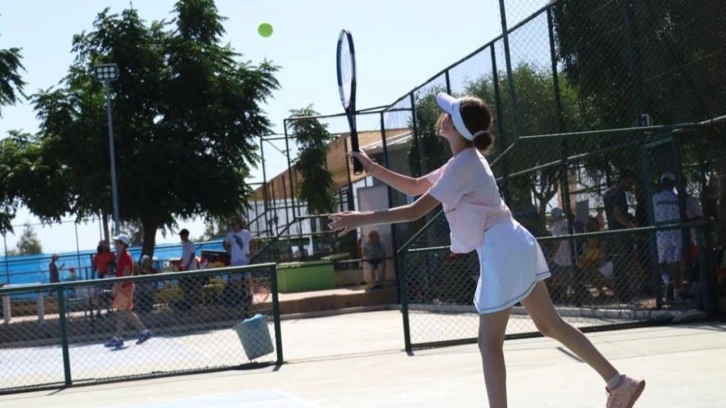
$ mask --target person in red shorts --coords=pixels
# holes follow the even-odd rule
[[[135,287],[134,282],[114,283],[113,292],[114,296],[113,307],[117,309],[117,317],[116,332],[114,338],[104,345],[107,347],[120,348],[124,346],[123,333],[126,323],[133,325],[140,333],[136,344],[140,344],[146,341],[151,337],[151,333],[143,324],[134,310],[134,293]],[[127,249],[131,239],[125,234],[120,234],[114,238],[114,242],[117,252],[117,277],[133,276],[134,272],[134,263]]]

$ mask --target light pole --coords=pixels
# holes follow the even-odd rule
[[[119,234],[119,215],[117,187],[114,143],[110,88],[110,82],[118,79],[119,75],[117,64],[111,63],[98,65],[94,67],[94,74],[97,80],[103,83],[105,89],[108,129],[109,147],[111,171],[113,215],[113,235]]]

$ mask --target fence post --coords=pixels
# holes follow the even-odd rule
[[[640,61],[640,53],[637,41],[637,31],[635,9],[636,5],[634,0],[628,0],[624,2],[625,23],[628,39],[628,51],[633,97],[633,123],[639,123],[640,115],[644,113],[643,93],[642,86],[642,73]]]
[[[295,192],[294,179],[291,159],[290,158],[290,148],[289,143],[288,124],[288,120],[285,118],[284,123],[285,151],[286,159],[287,161],[288,175],[290,182],[290,189],[292,209],[292,219],[296,218],[295,207]],[[285,206],[287,201],[285,199]],[[286,215],[287,213],[287,207],[286,209]]]
[[[284,362],[282,341],[280,309],[278,292],[277,269],[276,265],[272,270],[270,278],[271,280],[272,302],[273,312],[273,319],[275,331],[275,344],[277,361],[276,364],[280,366]]]
[[[68,336],[67,329],[68,331],[67,321],[65,295],[65,286],[60,286],[57,290],[58,308],[61,336],[62,357],[63,361],[65,386],[69,388],[72,384],[70,361],[69,352]]]
[[[656,231],[649,232],[648,247],[650,255],[649,265],[654,263],[656,267],[652,268],[651,283],[656,305],[656,309],[661,309],[663,305],[662,292],[662,279],[657,263],[658,255],[656,241]],[[652,145],[645,144],[640,147],[640,161],[642,175],[640,180],[643,184],[646,200],[653,197],[654,193],[652,187],[652,175],[649,157],[649,152]],[[648,225],[655,225],[654,220],[654,211],[651,198],[651,202],[646,204],[646,211],[648,218]]]
[[[385,115],[383,111],[380,114],[380,119],[381,137],[383,157],[383,164],[385,168],[389,168],[388,148],[386,136]],[[398,246],[397,229],[396,224],[390,224],[391,236],[391,244],[394,252]],[[400,269],[397,256],[394,256],[394,272],[397,284],[400,288],[402,284],[400,273]],[[387,185],[387,199],[389,208],[393,208],[394,206],[393,194],[395,190],[390,186]],[[399,293],[399,302],[401,301],[400,296],[400,290]]]
[[[4,251],[4,257],[6,280],[6,284],[10,284],[10,277],[9,266],[8,261],[9,263],[7,247],[6,233],[4,231],[3,235]]]
[[[555,103],[555,111],[557,127],[557,132],[562,133],[565,126],[563,116],[563,109],[560,95],[559,78],[558,79],[556,52],[554,37],[554,33],[552,9],[548,7],[547,11],[550,52],[551,63],[553,79],[553,91]],[[568,229],[570,234],[573,234],[573,228],[572,221],[570,217],[571,210],[570,199],[568,169],[568,139],[562,136],[561,143],[561,184],[563,199],[563,206],[568,222]],[[574,254],[574,245],[572,248]]]
[[[512,114],[512,128],[513,140],[516,141],[519,136],[518,121],[517,106],[517,102],[514,83],[514,79],[512,73],[510,51],[508,39],[508,32],[504,0],[499,0],[499,4],[502,29],[502,34],[505,56],[505,63],[508,79],[508,86],[511,104]]]
[[[264,136],[260,136],[260,153],[262,172],[263,179],[262,188],[262,193],[263,207],[265,227],[264,228],[266,236],[273,236],[276,235],[272,233],[272,227],[268,216],[269,206],[269,201],[268,186],[266,174],[266,167],[264,149]]]
[[[411,122],[415,148],[416,154],[416,168],[414,169],[416,177],[421,177],[421,154],[416,119],[415,97],[413,91],[409,95],[411,107]]]
[[[505,135],[503,123],[503,113],[501,105],[501,96],[499,88],[499,81],[496,56],[495,47],[490,45],[492,65],[492,79],[494,91],[494,102],[497,121],[496,119],[497,131],[499,144],[499,148],[503,153],[507,147],[507,141]],[[502,193],[504,200],[508,205],[511,204],[511,197],[508,185],[508,180],[509,174],[507,157],[502,157]]]
[[[408,300],[407,281],[405,267],[404,254],[402,251],[398,251],[397,257],[400,269],[400,276],[401,284],[399,285],[399,289],[401,301],[401,310],[403,323],[404,339],[404,347],[406,352],[410,354],[412,351],[408,305]]]

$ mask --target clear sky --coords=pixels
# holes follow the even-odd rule
[[[428,0],[217,0],[220,15],[227,17],[225,40],[248,61],[259,62],[265,58],[282,67],[277,76],[282,86],[266,106],[266,111],[278,132],[282,131],[282,120],[289,115],[289,111],[312,104],[317,111],[326,114],[341,112],[335,76],[335,45],[340,28],[348,28],[354,35],[358,67],[358,108],[389,104],[447,66],[501,34],[498,0],[450,0],[443,2]],[[127,0],[82,0],[64,1],[42,0],[4,0],[0,9],[0,48],[22,47],[26,93],[30,94],[55,85],[65,75],[73,57],[70,52],[72,35],[91,29],[95,15],[106,7],[117,13],[132,4],[146,22],[170,18],[175,0],[145,0],[131,3]],[[35,227],[45,253],[76,251],[76,237],[80,249],[94,249],[101,233],[97,222],[75,225],[73,216],[68,216],[66,223]],[[28,103],[20,103],[15,106],[3,106],[0,121],[0,139],[12,128],[34,133],[39,129],[35,114]],[[516,1],[516,9],[508,10],[508,20],[514,23],[545,4],[546,0],[527,0],[527,5]],[[13,249],[25,223],[37,223],[37,219],[23,209],[14,220],[15,234],[6,236],[7,248]],[[269,178],[285,169],[284,156],[266,148],[270,154],[265,167]],[[275,33],[267,39],[257,35],[257,26],[262,22],[271,22]],[[201,235],[204,229],[202,221],[184,223],[194,237]],[[163,236],[159,233],[157,243],[176,242],[176,235]],[[260,168],[251,182],[262,180]]]

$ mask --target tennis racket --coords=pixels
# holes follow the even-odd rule
[[[356,122],[356,70],[355,53],[353,41],[351,33],[348,30],[342,29],[339,35],[337,46],[337,76],[340,98],[348,120],[350,129],[351,147],[352,151],[359,152],[359,145]],[[354,174],[357,175],[362,173],[363,167],[359,160],[354,158],[353,162]]]

